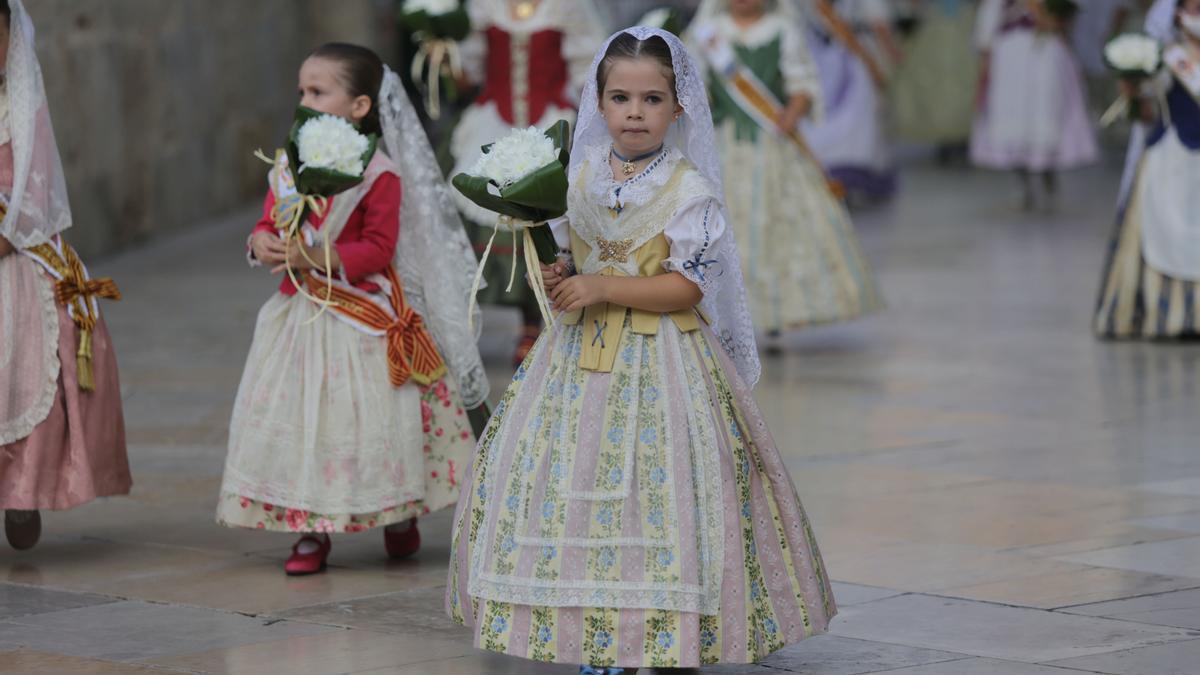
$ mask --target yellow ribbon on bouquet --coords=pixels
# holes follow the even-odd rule
[[[428,102],[427,111],[430,117],[435,120],[440,118],[440,79],[443,67],[447,65],[453,78],[460,78],[463,73],[458,45],[455,41],[447,39],[429,39],[421,41],[418,51],[413,60],[411,74],[413,82],[420,82],[422,73],[428,63],[429,75],[426,84]]]
[[[296,191],[283,195],[271,185],[275,199],[270,215],[276,229],[283,233],[285,247],[295,242],[305,260],[314,267],[324,270],[328,281],[325,298],[320,298],[307,292],[305,283],[301,281],[285,255],[285,269],[293,285],[301,295],[320,306],[321,310],[304,324],[314,322],[333,304],[329,299],[333,291],[331,275],[332,245],[328,237],[323,237],[324,266],[308,256],[307,247],[301,236],[302,222],[306,209],[319,217],[323,216],[330,200],[319,195],[306,195]],[[274,160],[268,157],[259,149],[254,156],[273,166],[276,172],[289,171],[286,152],[278,149]]]
[[[501,227],[507,227],[512,233],[514,254],[510,272],[510,277],[506,292],[511,292],[515,281],[517,268],[516,249],[518,245],[518,230],[522,230],[521,241],[528,279],[544,322],[548,327],[554,327],[555,323],[545,287],[540,271],[540,262],[530,229],[544,224],[520,219],[505,215],[500,215],[478,265],[470,293],[470,305],[468,311],[469,328],[474,329],[474,311],[477,305],[477,298],[485,268],[497,236]]]

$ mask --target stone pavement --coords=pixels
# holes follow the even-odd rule
[[[1009,176],[917,168],[907,173],[897,203],[859,217],[861,231],[890,303],[886,314],[790,336],[787,355],[769,359],[758,395],[812,518],[842,607],[831,634],[789,648],[760,665],[706,669],[705,673],[918,674],[924,675],[1189,674],[1200,673],[1200,454],[1197,450],[1200,349],[1195,345],[1098,343],[1087,327],[1110,223],[1117,176],[1111,167],[1068,176],[1055,213],[1020,214]],[[242,263],[242,245],[254,214],[247,213],[93,266],[119,280],[126,300],[106,306],[121,365],[135,487],[132,495],[46,516],[44,541],[30,553],[0,548],[0,673],[373,673],[451,675],[482,673],[575,673],[571,666],[541,666],[476,651],[441,610],[450,515],[444,512],[421,521],[426,546],[414,560],[388,562],[378,533],[336,537],[328,574],[290,579],[280,571],[292,537],[220,528],[212,522],[229,415],[257,309],[271,291],[273,281]],[[516,326],[514,316],[492,312],[483,345],[500,394]]]

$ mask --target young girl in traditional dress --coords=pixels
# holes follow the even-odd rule
[[[474,338],[465,326],[473,254],[424,134],[397,77],[368,48],[334,43],[316,49],[299,69],[300,105],[350,120],[364,132],[382,135],[360,185],[335,196],[321,215],[310,214],[303,234],[311,243],[285,242],[275,230],[275,202],[296,197],[286,173],[273,169],[263,217],[250,237],[250,260],[281,274],[289,265],[306,288],[300,293],[288,276],[260,312],[231,422],[229,450],[216,518],[223,525],[301,533],[284,570],[293,575],[324,570],[333,532],[356,532],[384,526],[386,549],[395,558],[413,554],[419,545],[416,517],[455,504],[474,442],[465,410],[486,399],[487,383]],[[332,241],[330,269],[318,269],[312,261],[325,264],[323,240]],[[329,307],[321,305],[328,284],[334,289]]]
[[[829,94],[824,101],[824,114],[804,121],[804,133],[814,152],[826,169],[843,185],[849,198],[872,201],[888,198],[896,188],[895,170],[887,131],[886,90],[891,71],[901,58],[893,28],[894,13],[887,0],[808,0],[806,14],[813,37],[811,47],[823,90]]]
[[[698,52],[706,56],[730,222],[742,256],[755,326],[774,338],[783,330],[852,318],[881,306],[876,285],[860,251],[850,217],[797,128],[801,118],[821,116],[822,100],[820,83],[806,45],[800,9],[789,0],[780,5],[763,0],[709,0],[702,5],[692,31]],[[760,107],[738,90],[738,79],[753,80],[772,104]]]
[[[465,110],[452,135],[450,148],[455,164],[452,174],[471,171],[481,154],[481,148],[515,128],[547,128],[559,120],[574,121],[576,101],[591,56],[603,38],[602,25],[592,0],[473,0],[468,4],[474,34],[463,44],[463,61],[469,77],[483,87],[476,101]],[[513,285],[511,292],[507,291],[513,255],[523,272],[523,260],[519,243],[514,251],[509,238],[497,238],[486,272],[488,285],[479,296],[480,303],[512,306],[521,310],[523,331],[512,359],[514,367],[524,359],[541,329],[541,319],[534,294],[526,285]],[[456,202],[466,218],[478,256],[483,254],[497,220],[496,214],[479,207],[455,191]]]
[[[984,0],[977,18],[976,43],[981,52],[980,97],[970,143],[970,157],[977,166],[1016,171],[1021,181],[1024,208],[1032,208],[1036,203],[1030,174],[1041,173],[1048,198],[1056,193],[1056,172],[1092,163],[1098,154],[1093,125],[1089,118],[1081,69],[1066,37],[1069,21],[1048,11],[1043,0]]]
[[[34,27],[20,0],[0,0],[0,67],[5,75],[0,84],[0,373],[0,508],[5,509],[5,533],[12,547],[25,550],[36,543],[41,533],[40,509],[67,510],[99,497],[128,494],[131,485],[116,360],[107,327],[100,313],[100,299],[120,299],[112,279],[92,279],[76,253],[60,234],[73,224],[65,183],[34,45]]]
[[[735,243],[726,226],[718,157],[702,71],[674,34],[639,26],[613,35],[596,56],[582,99],[572,156],[567,216],[552,224],[557,241],[571,255],[541,272],[558,315],[558,325],[541,337],[500,402],[482,438],[455,520],[446,608],[452,618],[473,628],[478,647],[535,660],[583,664],[580,673],[617,673],[642,667],[695,667],[702,664],[754,662],[789,644],[825,630],[835,610],[829,583],[800,501],[750,391],[761,373]]]
[[[1149,126],[1142,151],[1136,134],[1134,153],[1142,152],[1135,164],[1131,188],[1123,194],[1118,209],[1118,226],[1109,249],[1093,327],[1099,336],[1115,338],[1167,338],[1194,337],[1200,333],[1200,239],[1196,236],[1200,211],[1200,96],[1200,0],[1159,0],[1148,15],[1147,30],[1167,45],[1164,54],[1165,68],[1159,77],[1143,85],[1124,83],[1125,93],[1138,102],[1143,122]]]
[[[905,141],[935,145],[939,161],[947,161],[957,152],[965,152],[970,134],[976,98],[978,56],[971,38],[978,4],[975,0],[923,0],[918,5],[919,17],[915,30],[904,43],[905,58],[897,70],[891,92],[893,125],[897,138]]]

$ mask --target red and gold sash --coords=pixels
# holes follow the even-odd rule
[[[446,375],[447,368],[420,315],[406,301],[401,283],[393,267],[389,266],[383,275],[390,286],[386,305],[349,284],[324,279],[311,272],[304,276],[305,284],[312,295],[329,303],[328,308],[348,323],[370,334],[383,336],[387,343],[387,354],[390,382],[398,388],[411,379],[421,385],[429,385]]]
[[[54,294],[57,302],[68,309],[68,313],[80,331],[77,355],[77,379],[80,390],[93,391],[95,386],[92,358],[92,335],[99,317],[98,298],[120,300],[121,294],[114,281],[108,277],[91,279],[86,268],[74,249],[59,237],[55,237],[51,242],[25,249],[24,253],[36,261],[55,279]]]

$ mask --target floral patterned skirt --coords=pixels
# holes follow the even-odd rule
[[[539,661],[626,667],[695,667],[705,664],[754,662],[787,645],[825,631],[836,609],[816,542],[792,482],[753,399],[707,327],[683,334],[666,318],[655,335],[636,335],[625,329],[612,373],[589,372],[578,367],[584,328],[564,325],[544,334],[517,373],[485,431],[455,518],[446,608],[452,619],[473,628],[477,647]]]
[[[780,142],[775,136],[760,131],[755,139],[739,139],[733,124],[723,124],[718,130],[728,211],[742,260],[754,324],[761,330],[784,330],[846,320],[883,308],[879,289],[860,247],[853,223],[844,203],[833,194],[821,169],[790,144]]]
[[[307,323],[318,310],[304,298],[276,295],[261,312],[231,425],[229,453],[216,518],[221,525],[291,532],[355,532],[399,522],[456,504],[465,468],[476,442],[452,378],[446,377],[424,388],[410,382],[397,389],[389,383],[383,339],[363,334],[329,314]]]
[[[465,412],[451,395],[451,390],[445,380],[432,386],[421,388],[424,441],[423,451],[426,480],[426,498],[372,512],[360,513],[320,513],[256,500],[222,490],[217,515],[218,523],[228,526],[303,533],[352,533],[402,522],[454,505],[458,499],[464,465],[475,442]]]

